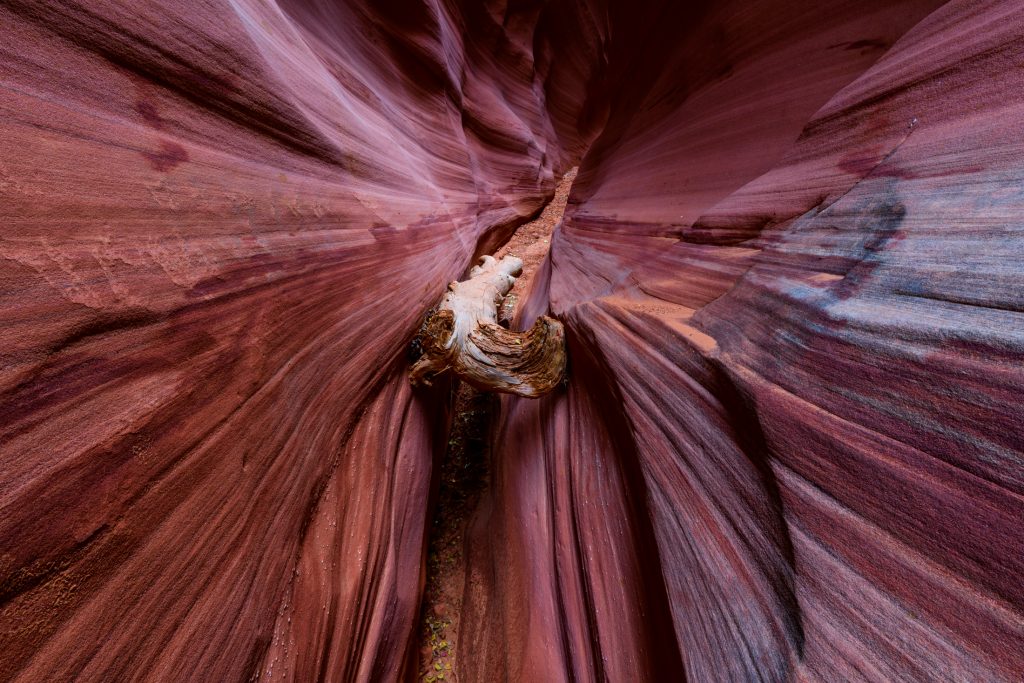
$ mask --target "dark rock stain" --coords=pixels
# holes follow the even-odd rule
[[[158,130],[162,130],[164,126],[164,120],[159,114],[157,108],[152,102],[145,100],[138,100],[135,105],[135,109],[147,124]]]
[[[873,154],[857,156],[850,156],[842,159],[837,163],[837,167],[841,170],[845,172],[862,178],[869,174],[880,162],[884,157],[884,152],[878,151]]]
[[[165,140],[161,140],[159,151],[153,152],[142,151],[141,154],[155,170],[164,172],[172,169],[182,163],[189,160],[189,156],[185,148],[178,144]]]
[[[864,230],[867,234],[860,246],[857,262],[846,274],[843,280],[837,284],[834,294],[838,300],[846,300],[861,291],[882,262],[881,254],[892,240],[901,240],[904,236],[899,229],[906,216],[906,208],[890,189],[885,201],[868,210],[871,220]]]
[[[862,51],[862,53],[872,50],[883,50],[889,47],[889,43],[882,39],[863,39],[855,41],[850,41],[836,44],[829,46],[829,49],[840,49],[848,51]]]

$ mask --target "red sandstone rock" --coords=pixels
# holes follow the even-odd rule
[[[469,264],[542,206],[558,175],[583,157],[567,217],[521,309],[520,330],[549,309],[566,323],[571,375],[567,391],[533,402],[503,397],[491,481],[468,540],[467,591],[455,654],[460,680],[1015,681],[1024,669],[1024,476],[1021,253],[1024,11],[1016,2],[615,2],[280,2],[141,3],[33,1],[0,8],[0,212],[0,680],[393,680],[415,676],[415,633],[435,459],[443,449],[446,395],[409,390],[404,349],[425,311]]]
[[[1021,342],[1017,329],[1019,278],[1007,264],[1021,241],[1006,221],[1019,212],[1021,110],[1009,93],[1021,93],[1021,12],[1015,5],[950,3],[894,41],[926,5],[907,5],[882,22],[859,9],[844,31],[843,6],[827,7],[829,30],[796,34],[827,38],[817,52],[805,45],[800,70],[773,71],[781,46],[746,58],[731,71],[716,73],[673,109],[643,106],[669,97],[668,83],[653,85],[624,129],[606,129],[581,167],[580,182],[551,258],[550,302],[566,322],[574,369],[569,397],[546,414],[509,410],[488,522],[481,522],[479,565],[500,573],[478,613],[477,681],[507,670],[527,678],[638,680],[666,670],[671,657],[628,617],[642,612],[646,624],[672,621],[680,664],[691,680],[1013,680],[1024,668],[1020,455]],[[636,570],[606,564],[624,546],[659,564],[646,590],[666,592],[642,609]],[[639,531],[611,530],[625,515],[614,494],[591,482],[616,470],[633,473],[612,489],[641,506]],[[620,441],[601,447],[573,434],[580,423],[620,424]],[[597,410],[580,406],[584,394],[603,397]],[[608,604],[638,606],[624,616]],[[494,624],[530,624],[528,632]]]
[[[395,678],[412,649],[432,471],[431,439],[442,436],[436,397],[414,398],[405,391],[405,344],[448,281],[458,279],[481,234],[532,215],[553,188],[550,128],[530,68],[505,69],[522,51],[493,21],[486,36],[469,35],[457,9],[421,11],[402,27],[386,12],[348,3],[128,3],[96,2],[9,2],[0,11],[3,37],[0,178],[4,223],[0,252],[2,363],[0,367],[0,678],[33,681],[134,679],[232,681],[262,675],[300,680],[347,675]]]

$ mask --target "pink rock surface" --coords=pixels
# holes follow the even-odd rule
[[[446,431],[447,395],[409,390],[405,349],[424,312],[469,263],[542,206],[559,174],[582,159],[568,213],[522,312],[521,326],[549,309],[566,323],[572,376],[565,392],[534,402],[503,397],[488,489],[467,540],[467,592],[456,651],[460,680],[1015,681],[1024,669],[1024,487],[1021,187],[1024,135],[1024,9],[1016,2],[862,1],[681,3],[241,0],[194,3],[32,0],[0,7],[0,665],[0,680],[411,680],[432,486]]]
[[[405,386],[405,348],[424,311],[463,270],[481,235],[532,215],[553,190],[550,126],[529,64],[511,70],[522,49],[500,24],[479,16],[470,36],[457,10],[408,5],[415,17],[351,3],[6,3],[1,14],[0,185],[4,225],[0,248],[0,392],[0,680],[244,680],[261,675],[299,680],[397,676],[415,624],[430,487],[433,435],[443,430],[430,399],[413,400]]]
[[[732,69],[677,80],[669,67],[617,120],[615,111],[582,165],[565,224],[552,249],[546,296],[570,334],[573,365],[570,393],[552,406],[510,407],[500,432],[493,500],[481,515],[476,571],[497,576],[494,591],[474,614],[481,634],[472,642],[471,679],[630,680],[716,680],[1016,680],[1024,669],[1022,451],[1020,390],[1023,386],[1020,281],[1013,254],[1019,254],[1021,109],[1022,9],[1013,3],[919,5],[892,8],[836,5],[802,17],[828,30],[779,21],[778,30],[805,36],[798,70],[782,46],[748,36],[739,44],[749,51]],[[649,59],[671,66],[677,50],[706,48],[717,25],[709,18],[686,47],[670,45]],[[742,16],[761,11],[785,17],[785,7],[747,3],[733,11],[717,9],[742,36]],[[690,91],[670,108],[671,84]],[[670,623],[675,653],[660,648]]]

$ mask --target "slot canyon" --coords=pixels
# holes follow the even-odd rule
[[[1024,674],[1024,1],[999,0],[0,0],[0,681],[30,683],[155,681],[736,682],[1017,682]],[[422,387],[409,382],[418,332],[450,287],[488,255],[522,257],[525,271],[499,310],[511,336],[545,315],[564,328],[566,379],[540,398],[475,391],[450,374]]]

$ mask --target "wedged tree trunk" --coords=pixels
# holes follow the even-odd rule
[[[450,371],[479,390],[509,393],[527,397],[538,397],[551,391],[563,381],[566,364],[564,330],[560,321],[541,315],[531,329],[521,333],[511,332],[497,323],[498,308],[522,270],[522,260],[509,255],[499,261],[492,256],[483,256],[480,264],[471,270],[469,279],[463,282],[452,282],[436,312],[431,315],[424,326],[421,343],[423,354],[410,370],[413,385],[429,385],[436,375]]]

